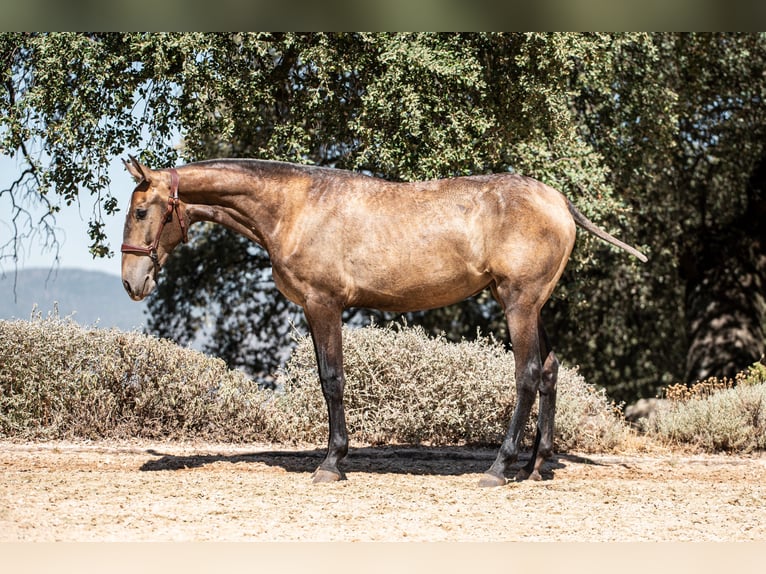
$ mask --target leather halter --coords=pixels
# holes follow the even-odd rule
[[[171,190],[169,195],[167,208],[153,243],[147,247],[136,246],[124,243],[121,245],[121,253],[130,253],[140,255],[146,255],[150,257],[154,263],[155,267],[159,266],[157,251],[162,233],[166,224],[172,221],[174,212],[176,213],[182,232],[182,240],[185,244],[188,240],[186,223],[180,212],[179,208],[181,203],[178,196],[179,175],[176,169],[172,168],[164,171],[168,171],[171,176]]]

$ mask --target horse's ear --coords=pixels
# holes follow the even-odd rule
[[[129,161],[124,161],[126,167],[137,183],[141,183],[142,181],[151,182],[151,170],[139,162],[131,155],[129,155]]]

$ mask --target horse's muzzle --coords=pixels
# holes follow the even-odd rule
[[[154,290],[156,283],[150,272],[134,283],[127,279],[123,279],[123,285],[130,298],[135,301],[141,301],[146,297]]]

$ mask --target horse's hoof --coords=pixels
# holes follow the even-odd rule
[[[537,481],[541,481],[542,477],[538,471],[534,470],[530,473],[524,469],[520,469],[515,476],[515,481],[520,482],[526,480]]]
[[[504,486],[506,483],[506,479],[489,473],[484,473],[481,478],[479,482],[479,487],[495,487]]]
[[[327,483],[339,481],[343,479],[342,474],[335,472],[319,468],[312,474],[312,481],[314,484]]]
[[[541,481],[542,477],[538,470],[534,470],[530,473],[524,469],[520,469],[515,476],[515,481],[519,482],[527,480],[536,481]]]

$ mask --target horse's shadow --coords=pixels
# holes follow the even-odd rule
[[[458,447],[433,447],[406,445],[396,446],[351,448],[343,466],[346,473],[362,472],[383,474],[387,473],[420,475],[451,476],[484,473],[495,458],[496,448],[462,446]],[[146,452],[154,457],[146,461],[139,469],[143,471],[168,471],[198,468],[220,462],[228,463],[263,464],[295,473],[311,473],[316,469],[326,453],[325,449],[295,450],[270,450],[233,454],[186,454],[182,455],[166,454],[151,449]],[[565,468],[568,463],[601,464],[590,459],[574,455],[556,454],[543,464],[541,473],[544,480],[551,480],[556,471]],[[511,469],[513,473],[525,465],[529,458],[529,453],[522,453]]]

